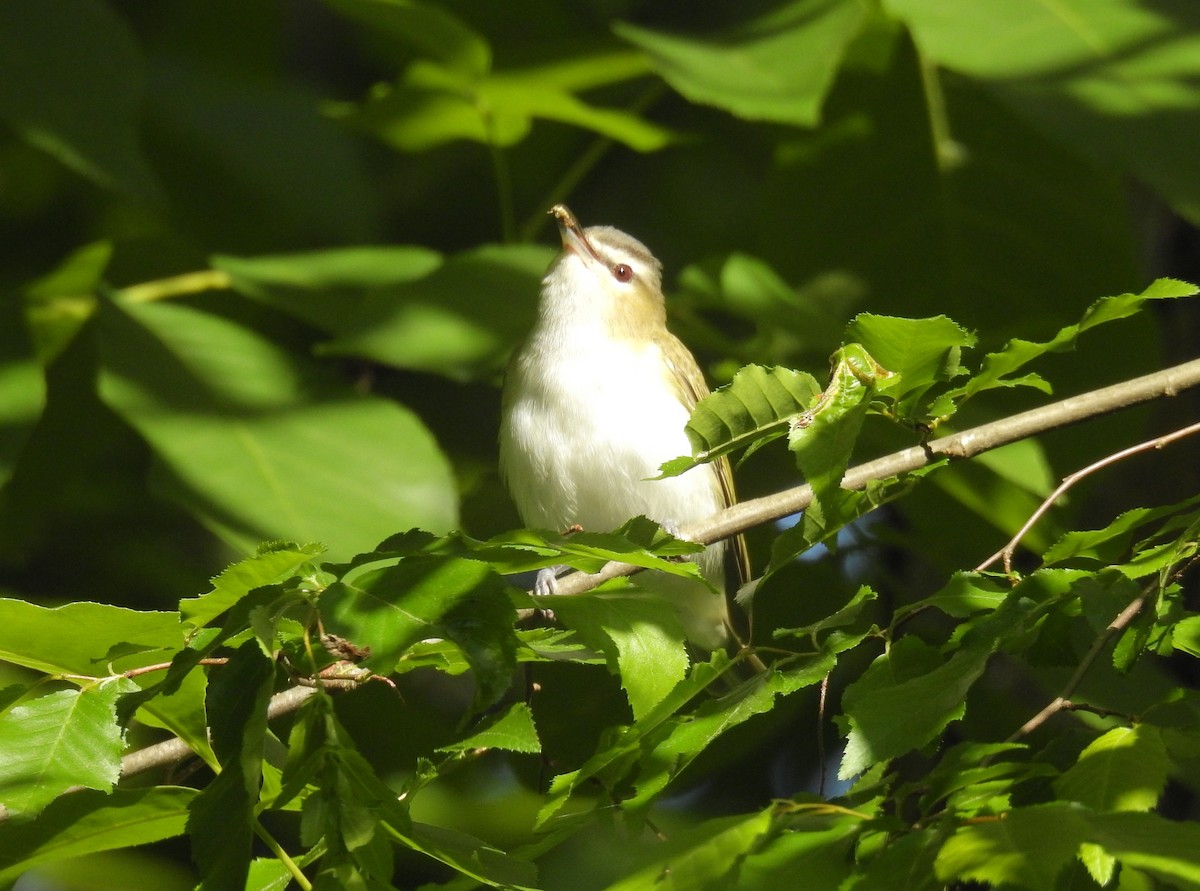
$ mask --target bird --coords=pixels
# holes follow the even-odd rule
[[[525,525],[550,530],[608,531],[641,514],[671,530],[709,517],[736,501],[732,473],[727,459],[697,466],[678,476],[656,479],[664,462],[693,452],[685,428],[694,407],[710,391],[696,358],[668,328],[660,261],[636,238],[610,226],[581,227],[574,214],[562,203],[549,210],[558,225],[562,248],[544,275],[533,328],[511,360],[505,377],[499,447],[501,473]],[[688,642],[709,652],[728,645],[733,638],[725,594],[727,557],[733,560],[738,585],[749,579],[749,563],[743,539],[711,544],[695,558],[708,583],[660,572],[642,572],[634,579],[638,587],[669,602],[677,611]],[[539,577],[539,590],[553,592],[553,573]]]

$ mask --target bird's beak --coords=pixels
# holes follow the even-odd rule
[[[555,218],[559,228],[564,252],[574,251],[586,259],[589,256],[599,262],[603,262],[595,249],[589,241],[574,215],[566,205],[556,204],[550,209],[549,214]]]

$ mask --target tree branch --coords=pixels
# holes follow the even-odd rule
[[[895,453],[850,468],[842,480],[842,488],[853,490],[864,488],[869,482],[916,470],[944,457],[955,460],[970,458],[1001,446],[1166,396],[1172,396],[1200,384],[1200,358],[1164,370],[1068,398]],[[741,502],[704,521],[681,527],[680,536],[706,545],[738,534],[759,525],[791,515],[808,507],[813,498],[811,486],[806,484],[774,494]],[[612,578],[633,574],[639,567],[613,562],[594,574],[574,572],[558,580],[558,596],[583,593]]]
[[[1009,443],[1161,397],[1173,395],[1200,384],[1200,358],[1169,369],[1073,397],[892,454],[851,468],[841,482],[844,489],[861,489],[869,482],[917,469],[943,457],[966,459]],[[812,502],[812,487],[803,485],[772,495],[741,502],[706,521],[682,527],[681,534],[690,540],[708,544],[803,510]],[[128,754],[122,759],[122,778],[174,763],[191,755],[191,749],[180,739],[171,739]],[[594,575],[576,572],[558,580],[559,594],[580,594],[592,589],[605,580],[633,573],[639,567],[613,562]],[[316,689],[310,686],[297,686],[271,697],[267,716],[272,719],[295,711]],[[1069,691],[1017,732],[1024,734],[1064,707]],[[1145,601],[1139,597],[1114,623],[1113,635],[1132,619]]]

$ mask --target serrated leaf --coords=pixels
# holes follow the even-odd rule
[[[1200,616],[1189,616],[1174,624],[1171,631],[1171,643],[1175,649],[1189,654],[1196,657],[1200,657]]]
[[[1152,726],[1141,724],[1131,727],[1113,728],[1085,748],[1074,765],[1053,784],[1059,798],[1078,802],[1098,811],[1150,810],[1155,807],[1167,781],[1170,763],[1160,730]]]
[[[816,827],[805,826],[803,830],[784,832],[747,850],[743,848],[744,858],[738,871],[740,888],[786,888],[798,876],[804,876],[804,880],[811,888],[839,888],[854,870],[852,852],[863,822],[858,819],[841,815],[821,820]]]
[[[683,96],[693,102],[714,105],[748,120],[764,120],[810,127],[819,123],[821,107],[847,45],[856,36],[868,14],[868,5],[860,2],[793,0],[768,14],[721,34],[692,37],[667,34],[622,22],[614,26],[615,33],[647,52],[656,70]]]
[[[642,719],[631,726],[623,728],[610,739],[601,740],[601,748],[578,769],[555,777],[550,785],[546,803],[539,813],[536,826],[543,829],[556,818],[567,804],[576,790],[594,779],[609,787],[623,779],[630,765],[629,759],[649,737],[657,732],[690,701],[713,684],[720,677],[729,670],[732,663],[723,651],[711,653],[710,662],[694,664],[688,676]]]
[[[605,891],[638,891],[649,888],[665,891],[698,891],[705,888],[725,886],[734,877],[740,860],[770,828],[773,810],[769,808],[757,813],[712,819],[694,828],[677,835],[662,845],[653,862],[634,871],[608,887]]]
[[[438,751],[451,752],[469,751],[475,749],[498,749],[521,753],[534,754],[542,751],[530,707],[524,703],[514,703],[508,708],[464,739],[439,748]]]
[[[66,789],[77,786],[108,792],[119,778],[124,737],[115,715],[116,701],[121,694],[137,688],[129,679],[114,679],[79,690],[65,690],[45,695],[14,707],[0,715],[0,804],[12,815],[26,817],[35,815]]]
[[[954,618],[966,618],[977,613],[997,609],[1012,591],[1011,583],[1001,577],[972,572],[960,571],[954,573],[940,591],[910,606],[897,610],[897,620],[925,607],[933,607]]]
[[[0,659],[52,675],[63,673],[98,676],[167,660],[183,643],[182,629],[175,612],[140,611],[99,603],[77,602],[50,609],[20,600],[0,599]]]
[[[713,460],[738,449],[759,445],[787,434],[790,423],[809,409],[821,393],[820,385],[812,375],[788,369],[750,365],[741,369],[728,384],[699,401],[685,429],[693,447],[693,456],[684,456],[668,462],[661,468],[663,476],[675,476],[703,462]]]
[[[1070,805],[1056,803],[1012,810],[1002,818],[960,826],[943,846],[935,861],[936,874],[943,882],[955,879],[974,879],[996,885],[1009,884],[1032,891],[1053,888],[1060,872],[1075,856],[1081,844],[1087,840],[1088,829],[1084,813]]]
[[[830,382],[814,406],[789,426],[788,445],[802,474],[813,489],[814,499],[823,513],[838,513],[838,503],[854,496],[842,495],[840,485],[877,386],[893,374],[882,367],[857,344],[852,343],[839,349],[834,355]],[[835,525],[831,519],[827,526]]]
[[[159,785],[148,789],[117,789],[110,793],[83,791],[65,796],[52,803],[33,821],[0,821],[0,882],[12,882],[35,865],[105,851],[129,848],[178,836],[184,833],[188,805],[197,793],[194,789]]]
[[[883,316],[864,313],[857,316],[848,324],[843,336],[844,343],[859,343],[879,365],[897,376],[889,384],[886,395],[896,402],[896,414],[919,424],[929,419],[928,413],[920,407],[920,398],[933,387],[962,373],[961,350],[975,346],[976,336],[945,316],[917,319]]]
[[[265,735],[267,727],[267,709],[273,687],[274,667],[254,641],[249,641],[237,650],[209,685],[209,711],[212,723],[213,747],[221,762],[221,772],[201,792],[191,804],[187,828],[192,841],[192,855],[201,872],[205,886],[239,888],[245,885],[251,859]]]
[[[537,891],[537,870],[534,864],[517,859],[469,834],[457,830],[414,822],[402,841],[408,846],[448,865],[465,875],[493,887],[523,891]]]
[[[684,719],[678,721],[641,761],[641,770],[635,781],[636,795],[626,802],[627,807],[645,806],[720,736],[757,715],[770,712],[779,698],[819,683],[833,670],[837,660],[832,654],[824,653],[820,655],[797,660],[788,670],[773,670],[755,675],[724,695],[703,703]]]
[[[503,581],[486,565],[474,560],[418,554],[391,566],[363,572],[350,582],[337,582],[324,591],[319,602],[327,627],[361,647],[372,648],[364,663],[387,674],[407,648],[423,638],[449,638],[459,646],[475,671],[477,706],[491,705],[508,687],[515,664],[516,641],[512,628],[516,615]]]
[[[1046,551],[1042,561],[1048,565],[1081,558],[1107,564],[1122,563],[1129,559],[1135,535],[1145,534],[1145,527],[1177,514],[1189,514],[1200,502],[1200,496],[1194,496],[1181,502],[1156,508],[1135,508],[1122,513],[1106,526],[1100,529],[1072,531],[1065,534]]]
[[[1153,813],[1131,812],[1090,815],[1088,840],[1116,858],[1120,863],[1150,873],[1166,882],[1183,888],[1200,887],[1200,827],[1194,822],[1171,821]]]
[[[555,615],[569,628],[577,632],[581,638],[605,654],[610,671],[617,675],[627,695],[636,720],[643,718],[668,695],[687,674],[689,660],[684,643],[685,635],[678,615],[671,604],[642,592],[616,594],[594,593],[581,597],[562,597],[554,602]]]
[[[162,482],[171,497],[235,547],[251,552],[262,540],[287,539],[325,542],[333,556],[349,556],[367,541],[378,541],[398,529],[420,526],[437,530],[454,525],[457,497],[446,459],[419,418],[393,401],[357,394],[333,372],[285,351],[247,327],[185,305],[161,303],[106,305],[100,314],[103,361],[100,389],[104,401],[143,436],[168,472]]]
[[[927,829],[903,834],[888,845],[879,856],[865,864],[842,888],[846,891],[941,891],[945,887],[934,875],[933,865],[942,841],[941,833],[935,830]]]
[[[850,731],[839,772],[839,778],[848,779],[862,772],[875,763],[896,757],[930,742],[950,723],[964,715],[966,695],[987,664],[988,652],[963,648],[943,664],[937,654],[910,636],[900,640],[844,693],[843,704]]]
[[[961,387],[946,393],[944,398],[963,401],[980,392],[997,387],[1010,386],[1017,382],[1009,377],[1031,361],[1047,353],[1072,349],[1079,336],[1088,330],[1105,323],[1126,318],[1137,313],[1147,301],[1192,296],[1199,292],[1196,286],[1170,279],[1158,279],[1140,294],[1126,293],[1121,295],[1101,298],[1091,305],[1078,323],[1063,328],[1051,339],[1040,343],[1015,338],[1000,351],[987,354],[984,358],[979,372]]]
[[[230,565],[212,580],[213,590],[198,597],[181,599],[180,604],[181,619],[197,627],[207,625],[255,588],[282,582],[291,576],[296,569],[324,553],[324,546],[317,544],[296,545],[292,543],[275,542],[262,544],[255,555]]]
[[[506,575],[565,564],[586,572],[597,572],[606,562],[617,561],[692,579],[702,579],[697,564],[677,558],[702,552],[705,546],[673,537],[664,531],[658,523],[641,516],[632,518],[618,529],[611,532],[587,531],[560,533],[543,530],[513,530],[481,542],[464,539],[474,556],[489,563],[496,571]]]

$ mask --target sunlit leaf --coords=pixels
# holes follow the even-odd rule
[[[114,678],[108,681],[79,690],[65,690],[45,695],[14,707],[0,715],[0,802],[12,815],[31,816],[39,812],[56,797],[72,786],[82,786],[108,792],[120,775],[120,756],[124,746],[123,733],[116,720],[115,705],[119,695],[137,687],[131,680]]]
[[[360,647],[370,647],[371,653],[364,663],[387,673],[409,646],[424,638],[448,638],[458,645],[475,671],[478,705],[491,705],[508,688],[515,663],[516,640],[511,626],[516,616],[503,581],[485,564],[472,560],[431,556],[413,556],[391,566],[365,571],[350,582],[335,582],[321,596],[320,605],[327,626]]]
[[[1098,811],[1149,810],[1154,808],[1166,785],[1170,764],[1160,732],[1154,726],[1140,725],[1114,728],[1091,743],[1080,755],[1077,761],[1054,785],[1060,799],[1076,801]]]
[[[656,70],[689,101],[717,106],[743,118],[814,127],[819,122],[823,102],[848,43],[858,32],[868,13],[867,3],[836,0],[793,0],[768,14],[721,34],[698,36],[673,35],[622,22],[614,27],[617,34],[647,52]]]
[[[104,367],[100,387],[104,400],[143,435],[170,474],[170,495],[229,542],[250,552],[263,539],[321,541],[337,556],[350,556],[366,541],[378,541],[394,531],[416,525],[443,530],[454,523],[456,495],[445,459],[418,418],[391,400],[357,394],[322,368],[307,364],[244,326],[183,305],[152,304],[106,307],[103,334]]]

